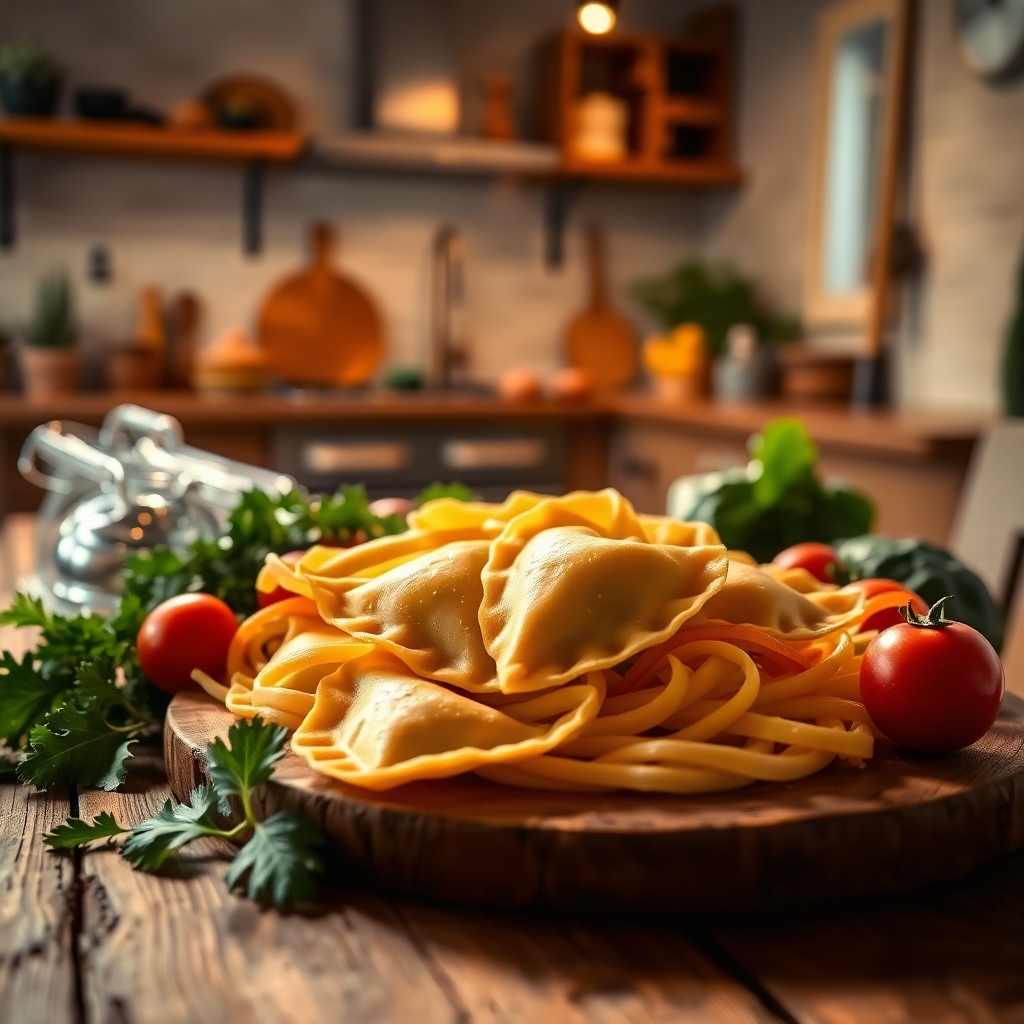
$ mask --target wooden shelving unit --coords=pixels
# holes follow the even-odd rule
[[[544,187],[545,263],[560,266],[568,210],[586,181],[690,187],[732,186],[744,178],[732,156],[734,23],[728,8],[705,16],[690,35],[677,39],[615,33],[599,37],[571,30],[554,38],[541,49],[539,96],[547,98],[540,117],[544,142],[498,141],[464,136],[436,137],[355,131],[311,140],[296,132],[180,128],[104,122],[18,118],[0,119],[0,249],[13,247],[16,238],[14,153],[21,150],[132,158],[235,162],[242,166],[243,250],[254,255],[262,246],[262,198],[265,169],[270,164],[289,164],[312,171],[359,173],[432,174],[459,177],[516,176]],[[579,100],[595,87],[613,93],[629,105],[628,157],[612,163],[583,159],[573,148],[572,137]]]
[[[694,25],[694,34],[675,39],[633,34],[590,35],[571,29],[548,41],[541,51],[539,96],[543,98],[539,117],[544,138],[559,147],[563,175],[627,181],[711,185],[737,184],[743,177],[733,158],[733,69],[734,23],[730,9],[717,10]],[[597,160],[582,152],[577,138],[583,101],[596,93],[612,98],[627,111],[623,159]]]
[[[16,150],[53,151],[85,155],[234,162],[243,165],[243,246],[247,253],[259,253],[261,242],[262,188],[264,171],[267,163],[286,163],[296,160],[306,148],[306,138],[299,133],[278,131],[229,131],[215,128],[189,129],[134,124],[27,118],[0,118],[0,248],[11,248],[15,241],[14,197],[15,193],[13,155]]]

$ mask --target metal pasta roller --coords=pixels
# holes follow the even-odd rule
[[[127,404],[110,411],[100,430],[78,424],[53,421],[36,428],[27,438],[18,461],[24,478],[48,490],[39,512],[36,530],[36,577],[28,583],[56,609],[67,612],[110,613],[123,590],[123,565],[129,554],[161,545],[180,550],[200,536],[216,536],[222,531],[227,515],[241,494],[256,487],[275,497],[295,487],[290,477],[229,460],[185,445],[180,424],[172,417]]]

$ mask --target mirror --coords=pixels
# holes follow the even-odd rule
[[[805,317],[811,328],[839,328],[856,337],[856,350],[875,355],[880,348],[886,274],[881,269],[888,266],[898,182],[900,140],[906,89],[907,10],[905,0],[842,0],[823,11],[820,24],[817,81],[818,118],[815,145],[813,203]]]

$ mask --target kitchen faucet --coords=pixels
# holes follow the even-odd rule
[[[465,246],[463,236],[459,228],[452,224],[443,224],[435,234],[432,247],[431,276],[431,337],[429,383],[432,387],[447,388],[465,381],[469,365],[470,353],[466,331],[465,290]]]

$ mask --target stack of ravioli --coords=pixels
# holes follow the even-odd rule
[[[857,691],[858,629],[864,613],[862,594],[816,583],[804,574],[766,572],[742,554],[727,552],[709,525],[638,514],[618,492],[610,489],[555,498],[517,491],[502,505],[439,499],[410,514],[408,531],[345,550],[314,546],[292,567],[271,555],[259,578],[261,590],[281,586],[296,595],[267,607],[243,623],[231,648],[226,683],[203,682],[238,716],[262,715],[293,730],[292,749],[318,771],[354,786],[376,789],[473,772],[509,785],[583,791],[618,789],[686,793],[732,789],[760,779],[784,781],[817,771],[839,756],[852,764],[872,755],[872,732]]]

